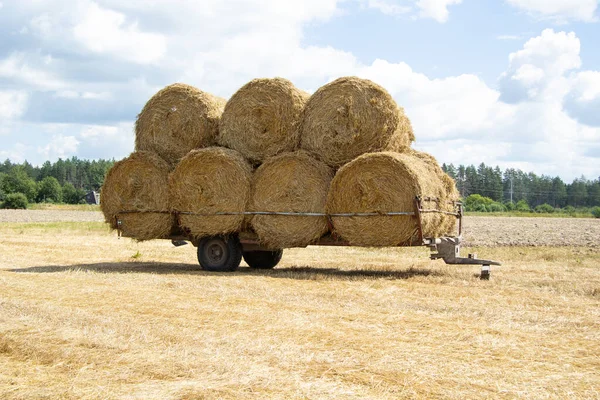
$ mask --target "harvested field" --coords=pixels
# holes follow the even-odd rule
[[[77,211],[71,210],[67,211],[57,210],[14,210],[0,209],[0,223],[26,223],[33,222],[37,223],[44,222],[100,222],[104,221],[104,217],[101,211]]]
[[[600,219],[576,218],[548,218],[538,217],[534,218],[520,217],[492,217],[468,216],[464,218],[465,245],[493,247],[498,246],[581,246],[600,247]],[[64,222],[75,221],[90,222],[95,221],[99,222],[104,220],[102,213],[89,211],[25,210],[0,210],[0,223],[9,222]]]
[[[540,217],[536,218],[518,217],[478,217],[465,217],[464,223],[465,239],[465,245],[488,246],[581,246],[600,247],[600,219],[574,218],[546,218]]]
[[[244,267],[232,274],[198,272],[193,247],[173,248],[168,241],[137,242],[118,238],[99,222],[56,223],[3,223],[0,227],[0,399],[78,398],[210,399],[469,398],[598,398],[600,383],[600,253],[592,247],[507,247],[466,249],[486,258],[503,260],[504,265],[493,269],[491,282],[477,280],[478,268],[450,266],[427,259],[427,249],[306,248],[286,251],[279,267],[272,271],[254,271]]]

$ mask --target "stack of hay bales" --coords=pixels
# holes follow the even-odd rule
[[[301,146],[334,168],[339,168],[329,188],[326,209],[327,213],[334,215],[332,219],[336,233],[351,244],[362,246],[391,246],[409,242],[417,236],[419,223],[411,215],[338,216],[334,214],[409,212],[415,212],[415,197],[422,197],[422,208],[454,211],[451,201],[459,199],[450,188],[455,184],[441,169],[433,157],[409,148],[415,137],[409,119],[386,90],[371,81],[354,77],[344,77],[336,80],[322,87],[311,96],[304,110],[301,125]],[[455,217],[437,213],[424,213],[422,217],[422,232],[427,238],[452,233]]]
[[[409,119],[385,89],[369,80],[346,76],[323,86],[310,96],[282,78],[252,80],[237,91],[228,102],[187,85],[177,84],[166,87],[150,99],[138,117],[136,125],[136,152],[116,165],[108,175],[102,192],[103,210],[113,229],[118,216],[125,234],[140,240],[164,237],[175,229],[195,238],[252,229],[265,247],[276,249],[310,245],[329,232],[332,221],[334,232],[352,244],[364,246],[386,246],[402,244],[416,237],[417,220],[410,216],[341,216],[335,214],[358,213],[413,212],[415,196],[436,199],[423,202],[424,208],[453,211],[449,202],[458,198],[453,182],[441,169],[433,157],[410,149],[415,138]],[[438,213],[425,213],[422,218],[423,236],[438,236],[451,233],[455,219]],[[134,211],[162,211],[156,213],[118,214],[126,209]],[[244,215],[245,211],[279,213],[271,214]],[[129,182],[133,176],[145,180],[143,184]],[[126,171],[124,164],[144,171]],[[285,213],[308,213],[302,217]],[[177,215],[176,225],[170,215]],[[334,215],[329,221],[325,213]]]

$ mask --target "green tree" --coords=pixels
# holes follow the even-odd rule
[[[516,210],[522,212],[530,212],[531,210],[526,200],[519,200],[516,204]]]
[[[45,202],[49,201],[54,202],[62,202],[62,189],[57,179],[51,176],[47,176],[39,184],[37,199],[40,202]]]
[[[597,182],[591,182],[587,189],[588,195],[588,205],[593,207],[594,206],[600,206],[600,182],[596,181]]]
[[[62,189],[63,193],[63,201],[68,204],[79,204],[84,197],[86,193],[83,189],[78,189],[74,187],[72,183],[65,183]]]
[[[575,207],[582,206],[586,206],[587,195],[587,191],[586,180],[583,176],[579,179],[575,179],[572,184],[568,188],[568,204]]]
[[[0,172],[0,201],[3,201],[5,196],[5,193],[3,187],[3,182],[7,174],[3,172]]]
[[[472,194],[465,199],[464,204],[466,211],[488,211],[487,207],[495,202],[490,198],[482,196],[478,194]]]
[[[39,170],[38,179],[43,180],[45,177],[52,176],[52,165],[50,161],[46,161]]]
[[[26,209],[28,204],[27,197],[22,193],[9,193],[6,197],[2,204],[2,208],[9,209]]]
[[[544,203],[544,204],[536,206],[534,210],[537,213],[553,213],[555,210],[552,206],[546,203]]]
[[[555,177],[552,182],[552,187],[553,203],[554,207],[564,207],[566,204],[568,196],[567,191],[566,185],[559,177]]]
[[[25,170],[22,166],[14,166],[3,180],[2,184],[2,188],[5,194],[16,193],[23,193],[27,198],[30,203],[35,200],[37,193],[37,187],[36,183],[32,178],[28,176]]]

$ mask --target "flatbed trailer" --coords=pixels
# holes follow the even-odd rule
[[[431,197],[422,199],[417,197],[414,202],[414,210],[409,212],[370,212],[333,214],[302,212],[268,212],[270,211],[201,213],[158,211],[123,211],[116,216],[117,228],[121,227],[123,223],[119,215],[135,213],[167,213],[175,215],[180,226],[178,219],[180,215],[214,216],[241,215],[247,216],[260,215],[326,217],[329,225],[329,233],[309,245],[322,246],[351,246],[351,244],[335,234],[332,218],[339,217],[402,216],[409,216],[415,220],[416,232],[411,239],[392,247],[408,247],[425,246],[431,249],[431,259],[442,259],[446,264],[461,265],[481,265],[480,279],[485,280],[490,280],[490,266],[495,265],[502,265],[496,261],[480,259],[474,254],[470,254],[466,257],[460,257],[460,248],[462,240],[463,222],[463,206],[461,202],[453,202],[455,211],[451,212],[434,209],[424,209],[422,205],[424,200],[431,201]],[[171,240],[174,246],[180,246],[190,243],[196,247],[198,259],[201,268],[208,271],[221,272],[231,272],[237,269],[243,258],[251,268],[262,269],[273,269],[281,259],[284,249],[270,249],[263,246],[255,232],[249,231],[243,231],[223,235],[195,238],[180,228],[175,228],[170,235],[162,239]],[[455,216],[458,223],[456,236],[434,237],[424,237],[422,226],[422,215],[428,213],[438,213]],[[123,233],[118,228],[119,238]]]

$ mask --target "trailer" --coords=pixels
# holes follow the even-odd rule
[[[232,272],[237,270],[243,258],[250,268],[259,269],[272,269],[280,262],[284,249],[270,249],[263,246],[254,231],[248,230],[221,235],[198,238],[192,237],[190,233],[179,228],[179,215],[213,216],[242,215],[246,216],[261,215],[326,217],[329,225],[329,233],[310,245],[323,246],[352,246],[348,242],[336,235],[332,220],[333,217],[363,218],[375,216],[406,216],[414,219],[416,228],[415,233],[411,239],[394,247],[404,247],[427,246],[431,251],[430,260],[442,259],[446,264],[461,265],[481,265],[480,279],[489,281],[491,274],[490,267],[502,265],[497,261],[478,259],[476,254],[470,254],[466,257],[460,257],[460,248],[462,240],[464,211],[462,202],[453,202],[454,212],[423,208],[423,201],[436,201],[436,199],[415,197],[413,211],[391,212],[370,212],[333,214],[306,212],[276,212],[264,211],[196,213],[182,211],[176,212],[155,210],[149,211],[137,211],[129,210],[121,211],[116,217],[118,236],[122,236],[121,228],[124,222],[119,216],[134,213],[169,213],[175,216],[178,223],[169,236],[164,238],[171,241],[174,246],[181,246],[190,243],[196,247],[198,262],[203,270],[215,272]],[[439,213],[456,217],[457,221],[457,235],[444,237],[424,237],[422,227],[422,215],[428,213]]]

